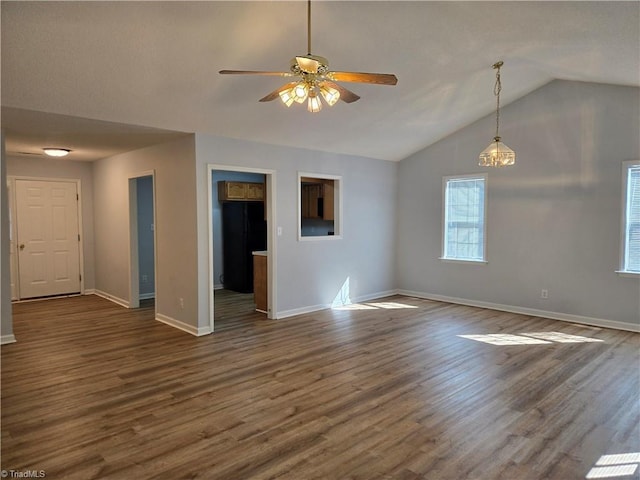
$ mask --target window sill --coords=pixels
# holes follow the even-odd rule
[[[622,277],[635,278],[640,278],[640,272],[620,271],[616,271],[617,274]]]
[[[298,241],[317,241],[338,240],[342,240],[342,235],[326,235],[322,236],[300,236],[298,237]]]
[[[489,263],[485,260],[473,260],[459,259],[443,257],[439,257],[439,261],[440,260],[447,263],[470,264],[482,265],[483,264],[487,264]]]

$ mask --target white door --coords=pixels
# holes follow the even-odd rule
[[[15,180],[16,198],[16,237],[18,257],[19,294],[21,299],[80,292],[78,205],[77,186],[75,182]]]

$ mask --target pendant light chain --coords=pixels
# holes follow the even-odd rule
[[[502,62],[497,62],[494,66],[497,70],[496,77],[496,81],[494,87],[494,94],[496,97],[496,138],[499,138],[499,129],[500,107],[500,94],[502,87],[501,83],[500,70],[501,65],[502,67]]]

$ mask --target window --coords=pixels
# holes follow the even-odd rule
[[[443,253],[442,260],[455,260],[477,262],[484,262],[486,249],[485,234],[486,201],[485,190],[487,175],[483,174],[444,178],[444,203]]]
[[[299,194],[299,239],[332,239],[341,238],[341,208],[340,204],[341,198],[341,176],[321,175],[300,172],[298,176]]]
[[[640,160],[623,163],[623,216],[622,265],[622,272],[627,273],[640,274]]]

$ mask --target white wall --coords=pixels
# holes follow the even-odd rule
[[[129,198],[128,179],[155,169],[156,195],[156,283],[155,287],[157,316],[177,326],[185,327],[192,333],[197,333],[197,294],[196,191],[194,136],[190,135],[176,141],[146,148],[100,160],[94,163],[94,209],[96,276],[96,290],[126,304],[129,300]]]
[[[301,311],[330,305],[345,282],[349,278],[351,298],[357,299],[392,291],[396,285],[394,273],[396,190],[396,163],[351,156],[331,154],[301,149],[289,148],[196,134],[196,150],[198,181],[198,226],[200,323],[208,318],[208,266],[203,260],[208,258],[207,205],[207,164],[231,165],[275,170],[276,188],[272,194],[275,199],[277,212],[274,226],[282,226],[282,236],[277,237],[277,318]],[[343,176],[343,239],[298,242],[297,232],[298,198],[298,171]]]
[[[93,209],[93,164],[89,162],[82,162],[49,158],[33,158],[25,157],[9,156],[7,160],[7,175],[11,176],[50,179],[80,179],[82,226],[81,238],[83,251],[83,269],[84,289],[89,290],[95,289],[95,267]]]
[[[640,89],[635,88],[561,81],[554,81],[501,110],[501,132],[504,142],[517,152],[517,165],[501,169],[484,169],[477,166],[477,157],[494,136],[495,116],[491,115],[400,162],[398,174],[398,224],[397,274],[399,289],[429,296],[453,297],[464,301],[556,313],[568,319],[585,320],[595,319],[636,329],[640,326],[640,279],[622,277],[615,273],[619,266],[621,218],[621,167],[623,161],[640,157]],[[440,262],[442,229],[442,176],[488,171],[487,265],[465,265]],[[549,299],[541,299],[541,288],[549,290]]]

